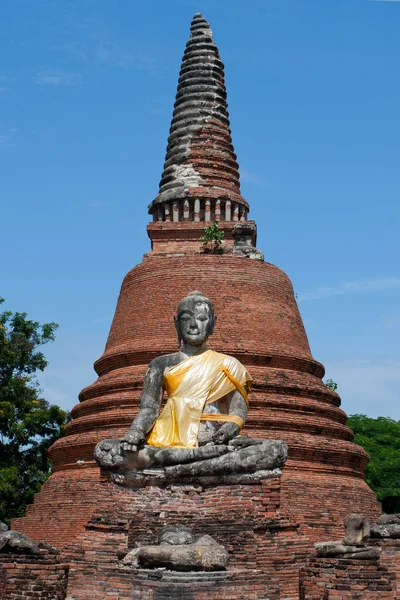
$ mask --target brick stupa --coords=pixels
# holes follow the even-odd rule
[[[124,435],[137,411],[143,379],[149,361],[157,356],[176,351],[176,334],[172,318],[178,301],[194,288],[200,290],[214,301],[218,318],[216,330],[209,342],[210,348],[236,357],[246,366],[254,379],[249,416],[244,433],[255,437],[281,439],[289,445],[289,456],[280,483],[280,512],[311,540],[335,538],[343,533],[343,518],[352,511],[374,518],[380,513],[380,507],[363,476],[368,457],[361,447],[353,443],[353,434],[346,424],[346,414],[340,409],[340,398],[323,383],[324,367],[313,358],[290,280],[278,267],[263,261],[259,252],[254,261],[239,249],[245,230],[250,247],[255,246],[255,223],[248,220],[249,205],[241,195],[238,165],[231,138],[223,66],[208,23],[200,14],[195,14],[191,26],[191,34],[183,57],[163,173],[158,194],[148,207],[152,219],[147,228],[152,250],[125,276],[104,354],[94,363],[98,379],[82,391],[65,433],[51,448],[52,474],[27,511],[26,517],[14,520],[13,527],[35,538],[62,548],[79,541],[85,532],[85,525],[106,501],[104,491],[104,478],[93,458],[94,445],[101,440]],[[200,241],[206,227],[215,219],[225,234],[223,254],[205,252]]]

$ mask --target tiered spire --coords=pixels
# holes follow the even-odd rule
[[[221,220],[234,221],[247,219],[248,204],[240,194],[239,173],[231,137],[224,79],[224,66],[220,59],[218,48],[213,40],[209,24],[201,14],[196,13],[191,24],[191,35],[186,47],[182,62],[163,172],[158,195],[148,208],[155,221],[202,221]]]

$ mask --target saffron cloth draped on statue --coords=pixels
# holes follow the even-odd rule
[[[226,414],[202,414],[205,406],[218,401],[237,388],[248,403],[248,393],[244,386],[249,390],[252,380],[251,376],[242,364],[234,358],[211,350],[207,350],[190,357],[178,364],[165,370],[163,380],[163,386],[169,396],[161,413],[147,437],[147,445],[163,447],[183,447],[190,448],[197,447],[198,433],[201,420],[225,421],[234,422],[241,428],[244,424],[242,419],[238,416]]]

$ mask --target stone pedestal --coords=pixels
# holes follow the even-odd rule
[[[226,485],[198,485],[172,484],[123,487],[111,482],[108,473],[102,472],[94,492],[97,508],[86,505],[86,511],[92,513],[80,533],[70,540],[59,556],[40,556],[1,556],[0,580],[3,584],[0,600],[12,598],[27,600],[50,598],[57,600],[264,600],[393,600],[400,594],[400,543],[396,540],[371,540],[367,543],[383,549],[379,560],[361,560],[337,558],[316,558],[314,545],[305,534],[305,527],[293,519],[282,506],[282,477],[272,476],[254,484]],[[143,568],[125,565],[123,561],[128,552],[138,546],[156,545],[161,527],[178,524],[189,527],[196,536],[210,535],[229,552],[229,562],[226,570],[181,572],[163,568]],[[319,540],[325,537],[323,526]]]
[[[35,600],[39,599],[58,600],[65,600],[67,591],[68,573],[68,566],[61,557],[50,554],[43,549],[40,556],[34,556],[20,553],[10,554],[4,554],[0,552],[0,600]]]
[[[183,598],[193,600],[221,598],[272,599],[297,599],[299,567],[304,563],[311,546],[309,540],[299,532],[298,524],[290,520],[280,513],[280,477],[275,477],[250,485],[233,485],[201,486],[181,484],[139,487],[128,489],[111,484],[106,477],[102,485],[101,506],[92,516],[79,540],[63,552],[70,565],[70,569],[67,598],[77,600],[103,600],[107,591],[114,598],[162,599],[171,598]],[[229,565],[226,571],[181,573],[162,569],[148,569],[124,566],[122,560],[128,551],[139,545],[156,545],[161,526],[181,524],[191,528],[196,536],[210,535],[229,552]]]
[[[396,581],[400,573],[388,568],[383,564],[382,559],[374,560],[365,560],[334,558],[314,558],[307,562],[306,568],[300,572],[300,600],[394,600],[398,597],[396,591]]]

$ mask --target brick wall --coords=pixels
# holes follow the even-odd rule
[[[42,557],[35,557],[30,555],[12,554],[0,554],[0,600],[35,600],[39,599],[58,600],[65,600],[66,596],[68,573],[68,567],[65,563],[42,550]]]
[[[35,498],[35,503],[27,507],[26,517],[14,519],[12,525],[13,529],[20,531],[39,541],[45,541],[58,548],[75,541],[84,530],[85,525],[92,515],[97,506],[101,496],[100,489],[100,474],[98,468],[88,469],[84,468],[56,472],[45,483]]]
[[[96,506],[81,534],[73,536],[58,557],[50,556],[45,552],[41,558],[17,555],[0,555],[0,600],[29,600],[45,598],[52,600],[177,600],[266,600],[394,600],[400,596],[400,543],[395,540],[369,540],[371,544],[382,548],[381,558],[376,561],[315,558],[315,549],[307,533],[319,532],[319,542],[329,538],[323,523],[314,527],[294,521],[282,505],[283,479],[278,477],[251,485],[205,486],[177,484],[158,486],[140,486],[130,489],[112,484],[104,471],[93,490]],[[209,534],[226,547],[231,558],[227,572],[205,573],[181,573],[157,569],[140,569],[122,566],[121,558],[138,544],[155,544],[161,526],[178,523],[185,524],[193,529],[197,536]],[[76,513],[76,507],[70,506],[71,517]],[[61,520],[66,523],[69,517],[65,513]]]
[[[92,517],[78,543],[65,549],[64,554],[71,563],[68,592],[68,598],[82,600],[104,599],[106,589],[114,597],[149,599],[180,598],[195,600],[220,598],[245,599],[298,600],[298,575],[300,566],[305,564],[306,557],[310,551],[310,542],[299,530],[298,525],[283,515],[280,508],[280,478],[275,478],[258,484],[226,486],[191,486],[179,485],[139,487],[135,489],[120,488],[106,481],[102,484],[101,506]],[[192,528],[197,536],[209,534],[228,549],[230,560],[228,571],[215,573],[175,573],[161,570],[133,569],[122,566],[118,559],[138,544],[155,544],[161,526],[178,523],[184,524]]]
[[[316,558],[310,560],[300,574],[300,600],[396,600],[396,574],[381,564],[379,560],[332,559],[324,558]]]

